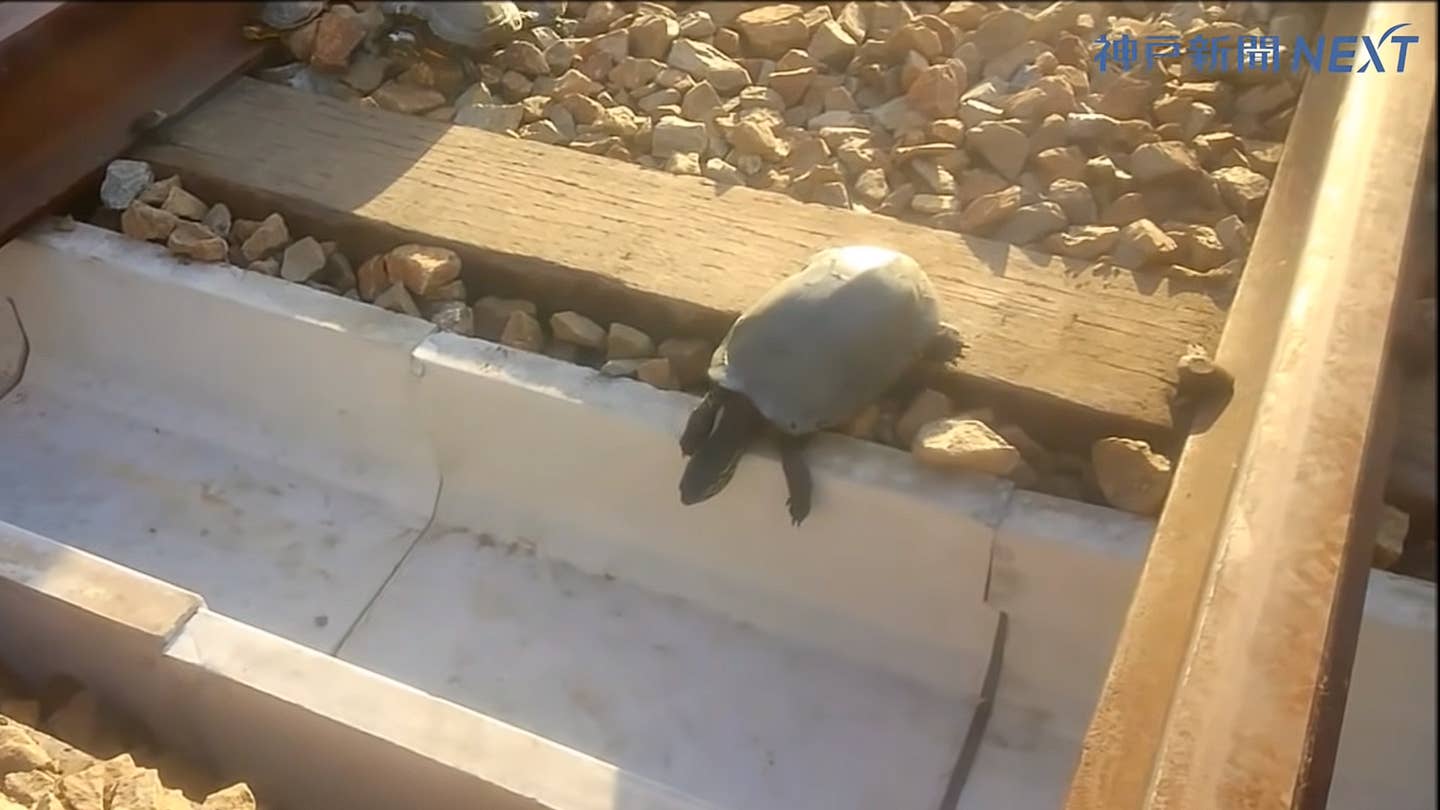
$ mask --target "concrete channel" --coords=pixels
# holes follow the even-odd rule
[[[692,398],[484,341],[443,333],[423,321],[232,267],[181,263],[156,246],[83,224],[67,232],[39,226],[0,249],[0,368],[16,381],[0,402],[0,658],[29,679],[64,671],[146,720],[172,744],[204,749],[282,807],[542,807],[564,810],[707,808],[718,810],[933,810],[949,803],[967,737],[981,740],[955,806],[969,810],[1058,806],[1155,524],[1126,513],[1017,490],[1005,479],[919,470],[900,451],[830,435],[815,446],[816,510],[801,530],[789,525],[778,459],[763,450],[748,457],[722,498],[688,509],[674,495],[682,458],[675,441]],[[1372,574],[1330,808],[1421,808],[1435,804],[1435,586],[1378,571]],[[995,695],[985,685],[1001,659]]]

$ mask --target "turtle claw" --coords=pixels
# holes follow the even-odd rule
[[[792,526],[799,527],[808,516],[809,510],[808,506],[803,509],[798,508],[792,499],[787,499],[786,505],[792,520]]]
[[[812,483],[809,469],[803,457],[803,449],[809,439],[808,435],[792,436],[786,435],[781,437],[780,443],[782,468],[785,476],[788,493],[786,504],[794,526],[798,527],[811,511],[812,497]]]
[[[948,324],[941,324],[935,335],[923,350],[926,358],[932,361],[947,364],[955,360],[963,358],[969,346],[958,330]]]

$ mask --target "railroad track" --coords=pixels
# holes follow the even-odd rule
[[[113,3],[101,8],[73,2],[39,2],[7,5],[0,13],[0,80],[12,105],[4,132],[6,199],[0,205],[0,238],[11,238],[19,228],[47,211],[63,208],[77,189],[97,181],[106,162],[134,144],[151,112],[178,113],[260,55],[258,46],[232,35],[252,11],[248,4],[178,5],[159,15],[153,3]],[[115,71],[114,65],[128,65],[124,74]],[[51,57],[62,49],[69,58]]]
[[[155,181],[175,177],[189,198],[160,189],[148,208],[207,223],[223,202],[226,236],[167,247],[200,265],[212,246],[224,262],[437,323],[442,328],[633,376],[659,388],[695,390],[694,355],[705,356],[739,311],[816,249],[841,241],[882,241],[914,255],[935,279],[947,320],[972,326],[969,355],[929,381],[928,401],[889,403],[851,435],[907,449],[920,419],[978,418],[1021,460],[1002,472],[1022,488],[1155,517],[1154,532],[1064,798],[1067,810],[1226,806],[1325,807],[1376,540],[1390,501],[1410,522],[1404,551],[1384,564],[1434,583],[1434,351],[1405,369],[1391,355],[1432,345],[1435,262],[1433,219],[1434,8],[1410,3],[1329,6],[1317,30],[1329,38],[1410,23],[1420,34],[1404,73],[1311,73],[1279,133],[1256,130],[1256,141],[1284,141],[1264,180],[1269,198],[1240,224],[1254,231],[1245,258],[1197,271],[1174,262],[1131,269],[1116,248],[1102,262],[1035,251],[1014,224],[977,233],[880,202],[872,214],[833,204],[834,185],[858,203],[854,179],[820,181],[804,193],[752,178],[740,187],[658,151],[633,166],[635,140],[552,142],[562,120],[598,101],[526,106],[541,81],[603,84],[607,69],[590,76],[599,46],[526,77],[524,48],[505,49],[493,62],[495,98],[466,120],[455,87],[409,106],[399,76],[366,91],[276,65],[276,53],[307,47],[298,33],[264,48],[238,34],[254,5],[49,3],[0,9],[0,90],[23,106],[5,129],[7,199],[0,206],[0,234],[17,238],[52,213],[134,236],[168,223],[95,203],[112,159],[143,161]],[[1121,438],[1170,489],[1162,510],[1115,492],[1091,448]],[[1178,359],[1197,344],[1234,380],[1232,389],[1177,410]],[[773,77],[809,70],[779,47],[774,57],[705,55],[711,86],[721,83],[727,62],[748,73],[746,84],[791,92]],[[386,262],[420,262],[404,244],[442,251],[461,266],[425,293],[384,273]],[[640,20],[593,2],[570,34],[592,41]],[[721,24],[744,49],[787,36],[782,15]],[[638,90],[626,96],[655,121],[649,139],[688,136],[666,118],[688,113],[687,90],[645,112]],[[911,32],[989,30],[944,7]],[[608,351],[616,322],[640,335],[632,358]],[[1430,300],[1430,337],[1414,337],[1411,300]],[[957,150],[935,142],[898,160],[949,160]],[[285,227],[268,250],[250,239],[277,213]],[[63,44],[94,61],[34,58]],[[123,81],[96,72],[96,64],[135,64]],[[486,130],[513,112],[519,137]],[[1022,117],[1003,101],[989,106],[1012,120]]]

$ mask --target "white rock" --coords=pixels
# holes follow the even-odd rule
[[[154,180],[153,171],[148,162],[120,159],[108,164],[100,192],[102,203],[111,210],[125,210]]]
[[[1091,457],[1097,483],[1107,502],[1120,509],[1144,515],[1158,514],[1168,494],[1172,475],[1171,463],[1164,456],[1154,453],[1146,442],[1127,438],[1112,437],[1099,440],[1092,447]]]
[[[1383,504],[1376,534],[1372,559],[1373,565],[1382,569],[1391,567],[1398,562],[1404,551],[1404,542],[1409,530],[1410,518],[1407,513],[1388,504]]]
[[[319,242],[312,237],[308,236],[296,241],[286,248],[283,254],[280,273],[282,278],[294,282],[307,282],[318,273],[325,265],[326,258]]]
[[[703,176],[718,183],[730,185],[745,185],[745,180],[736,167],[729,163],[718,158],[709,158],[702,169]]]
[[[690,121],[674,115],[662,117],[653,127],[651,153],[658,158],[665,158],[678,153],[704,153],[709,142],[709,137],[704,123]]]
[[[939,468],[968,470],[999,476],[1009,475],[1022,462],[1019,451],[982,422],[975,420],[948,418],[925,424],[917,433],[911,446],[913,456],[921,463]]]
[[[1021,207],[1015,211],[1003,225],[990,236],[996,240],[1021,245],[1029,244],[1064,229],[1068,223],[1064,210],[1055,202],[1047,201]]]
[[[931,389],[924,389],[916,395],[896,422],[895,433],[899,443],[909,446],[923,426],[949,416],[954,408],[953,402],[944,393]]]
[[[700,176],[702,172],[699,155],[693,152],[678,152],[668,156],[665,161],[664,170],[673,174],[693,176]]]
[[[453,120],[456,124],[473,127],[493,132],[504,132],[518,129],[521,125],[524,113],[523,106],[519,104],[475,104],[469,106],[461,107],[456,110]]]
[[[652,339],[644,332],[621,322],[612,322],[606,335],[606,359],[626,359],[651,357],[655,355],[656,347]]]
[[[566,311],[551,315],[550,322],[552,332],[557,339],[579,346],[591,348],[601,348],[606,345],[607,331],[589,318],[577,312]]]
[[[697,79],[707,79],[721,94],[731,94],[750,84],[749,74],[742,66],[711,45],[686,38],[678,38],[672,45],[666,60],[668,64],[688,73]]]
[[[1011,180],[1018,178],[1029,156],[1029,140],[1023,132],[1007,124],[995,122],[983,122],[970,126],[966,134],[967,147],[979,153],[998,173]]]
[[[1201,169],[1194,154],[1185,143],[1178,141],[1162,141],[1162,142],[1142,144],[1131,155],[1130,172],[1139,182],[1149,182],[1172,176],[1198,173]]]

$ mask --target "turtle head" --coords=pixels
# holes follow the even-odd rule
[[[681,503],[688,506],[700,503],[712,497],[724,488],[732,477],[743,449],[732,452],[726,452],[734,448],[720,448],[720,452],[708,455],[700,454],[691,457],[686,466],[680,482]]]
[[[699,439],[698,446],[688,460],[682,475],[679,487],[682,505],[693,505],[707,500],[722,490],[730,481],[741,457],[763,424],[763,418],[746,397],[732,392],[721,392],[719,398],[720,413],[713,431]]]
[[[944,363],[963,357],[967,344],[957,329],[950,325],[942,323],[924,349],[925,358],[933,362]]]

